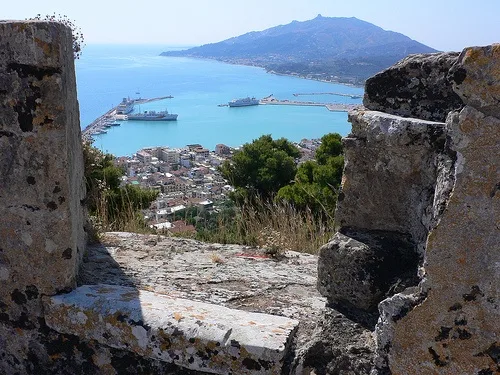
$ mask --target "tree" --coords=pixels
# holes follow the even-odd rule
[[[277,198],[290,202],[300,209],[309,209],[314,213],[320,213],[324,217],[332,217],[334,212],[337,198],[337,191],[341,183],[344,161],[342,150],[341,136],[336,133],[329,133],[321,138],[321,144],[316,151],[315,160],[306,161],[300,165],[295,176],[294,183],[283,187],[278,191]]]
[[[338,156],[343,153],[342,138],[340,134],[336,133],[328,133],[321,138],[321,145],[317,149],[315,154],[315,158],[318,164],[326,164],[329,157],[334,157]]]
[[[114,164],[114,156],[110,154],[106,154],[87,143],[83,143],[84,165],[84,173],[87,191],[86,205],[91,215],[98,216],[103,223],[113,223],[118,221],[122,223],[130,218],[135,217],[138,211],[149,207],[150,203],[156,199],[158,192],[130,185],[121,186],[121,178],[124,174],[124,170]]]
[[[267,200],[282,187],[288,184],[295,178],[296,168],[295,158],[300,157],[300,152],[294,145],[284,138],[273,140],[271,135],[264,135],[250,143],[245,144],[240,151],[236,152],[232,159],[226,161],[221,165],[220,170],[222,174],[236,189],[235,193],[232,198],[237,201],[247,198],[251,200],[254,196],[258,195]]]

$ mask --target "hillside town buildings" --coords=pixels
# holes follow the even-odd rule
[[[194,227],[185,224],[182,220],[178,220],[179,214],[189,207],[195,206],[202,210],[212,210],[217,209],[217,204],[228,199],[229,193],[235,189],[221,176],[218,168],[224,161],[231,158],[235,150],[223,144],[216,145],[215,150],[211,151],[198,144],[192,144],[182,148],[156,147],[145,148],[138,151],[131,157],[121,157],[116,159],[116,163],[123,168],[125,173],[121,180],[123,185],[130,184],[159,191],[158,197],[144,213],[149,226],[160,231],[195,231]],[[297,162],[313,159],[315,150],[320,144],[319,140],[304,140],[295,145],[301,150],[302,157]]]

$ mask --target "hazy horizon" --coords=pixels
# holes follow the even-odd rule
[[[354,17],[388,30],[400,33],[428,46],[443,51],[459,51],[468,46],[492,44],[499,41],[500,27],[497,16],[500,11],[500,3],[496,0],[478,0],[473,7],[468,0],[443,0],[439,1],[421,0],[418,4],[391,0],[370,1],[366,0],[353,0],[343,3],[330,0],[313,0],[306,2],[298,0],[284,0],[243,2],[224,0],[185,0],[181,2],[146,0],[140,3],[124,0],[69,2],[65,0],[26,0],[22,2],[7,2],[2,8],[2,19],[24,19],[53,13],[65,15],[83,30],[86,44],[146,44],[172,46],[195,46],[217,42],[253,31],[260,31],[295,21],[303,21],[315,18],[319,14],[325,17]]]

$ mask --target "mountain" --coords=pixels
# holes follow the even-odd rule
[[[372,24],[353,17],[349,18],[325,17],[319,15],[314,19],[302,22],[294,21],[286,25],[281,25],[261,31],[254,31],[216,43],[208,44],[181,51],[168,51],[160,54],[164,56],[180,56],[211,59],[238,64],[259,66],[275,73],[290,74],[313,78],[338,81],[348,81],[361,84],[365,79],[395,63],[409,54],[438,52],[437,50],[417,42],[402,34],[385,30]]]

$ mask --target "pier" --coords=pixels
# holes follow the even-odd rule
[[[156,98],[147,99],[139,98],[134,100],[134,104],[141,104],[150,102],[155,101],[167,99],[171,99],[174,97],[169,95],[169,96],[160,97]]]
[[[326,107],[329,111],[338,112],[347,112],[361,106],[360,104],[355,104],[333,103],[323,103],[307,101],[285,100],[280,100],[273,97],[268,97],[260,100],[260,104],[265,105],[283,105],[306,106],[319,106]]]
[[[363,95],[354,94],[350,94],[333,92],[321,92],[317,93],[296,93],[292,94],[296,97],[299,96],[303,96],[322,95],[330,95],[348,97],[354,99],[362,99],[363,97]]]
[[[88,141],[92,142],[92,135],[101,134],[105,133],[107,128],[111,126],[117,118],[117,106],[115,106],[99,117],[87,126],[85,128],[82,132],[82,137],[84,141]],[[160,100],[169,99],[173,98],[173,96],[167,96],[147,99],[143,98],[133,99],[133,104],[142,104]]]
[[[88,141],[92,142],[92,135],[105,133],[109,123],[115,120],[116,112],[116,108],[118,107],[114,107],[99,117],[86,127],[82,132],[82,137],[84,141]]]
[[[324,103],[309,101],[287,100],[288,99],[282,100],[275,98],[272,94],[259,100],[259,105],[282,105],[305,106],[319,106],[324,107],[333,112],[347,112],[351,110],[355,109],[361,106],[361,104],[330,103]],[[358,95],[343,94],[339,93],[318,93],[304,94],[298,93],[292,95],[296,96],[303,95],[314,95],[327,94],[343,96],[347,96],[353,98],[362,98]],[[220,107],[226,107],[229,105],[225,103],[217,105]]]

